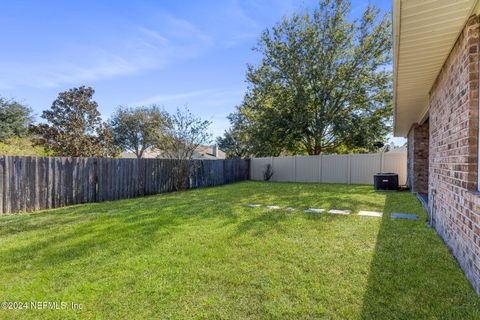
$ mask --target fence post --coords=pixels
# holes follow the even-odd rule
[[[382,151],[380,154],[380,172],[382,172],[383,174],[384,168],[384,154]]]
[[[99,177],[98,179],[99,174],[98,170],[99,170],[98,162],[98,158],[94,158],[93,163],[93,186],[94,184],[93,192],[93,196],[94,202],[99,202],[98,193],[99,195]]]
[[[4,171],[3,167],[5,162],[4,158],[5,158],[4,156],[0,156],[0,213],[4,213],[3,208],[3,204],[4,192],[3,187]]]
[[[322,161],[323,155],[321,154],[319,155],[318,156],[318,182],[321,183],[322,183]]]
[[[293,164],[294,176],[294,182],[297,182],[297,177],[296,164],[297,156],[295,155],[293,159],[294,165]]]
[[[272,171],[272,172],[276,172],[275,171],[273,164],[273,161],[274,157],[272,157],[274,156],[270,157],[270,163]],[[271,178],[276,179],[274,177]]]
[[[4,213],[10,213],[11,211],[11,201],[12,203],[11,197],[8,196],[12,193],[10,193],[10,175],[12,174],[11,163],[11,157],[5,155],[4,160],[5,158],[4,167],[4,191],[3,189],[4,195]]]
[[[351,184],[351,154],[348,154],[348,184]]]
[[[249,175],[248,179],[251,180],[253,180],[254,176],[254,171],[253,173],[254,167],[253,160],[254,158],[252,157],[248,159],[248,169]]]

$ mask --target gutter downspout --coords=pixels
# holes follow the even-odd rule
[[[400,31],[400,26],[401,18],[400,20],[401,6],[401,0],[392,0],[392,16],[393,46],[393,68],[394,72],[393,81],[393,132],[395,137],[396,127],[396,120],[397,106],[396,108],[397,102],[397,94],[398,58],[399,49],[400,41],[399,43]]]
[[[436,200],[435,202],[436,194],[436,189],[432,189],[431,192],[431,198],[432,198],[431,202],[432,202],[430,206],[429,207],[429,217],[428,226],[432,228],[436,227],[435,226],[435,214]]]

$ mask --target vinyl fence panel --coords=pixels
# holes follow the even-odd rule
[[[250,161],[251,180],[263,180],[263,174],[267,164],[271,164],[274,173],[271,179],[273,181],[310,182],[333,183],[368,184],[373,184],[373,175],[379,172],[393,172],[399,174],[399,183],[402,185],[406,184],[407,156],[407,152],[392,152],[388,153],[362,154],[336,155],[306,156],[273,157],[271,158],[252,158]]]
[[[272,165],[273,162],[272,157],[265,157],[261,158],[255,158],[251,159],[254,160],[255,164],[250,166],[250,175],[252,180],[263,180],[263,174],[268,164]]]
[[[321,182],[326,183],[349,183],[349,155],[322,155]]]
[[[407,152],[390,152],[388,153],[384,153],[383,160],[383,165],[382,172],[393,172],[399,174],[399,182],[402,186],[407,184]]]
[[[382,154],[350,154],[350,183],[355,184],[374,184],[373,175],[381,171],[380,168],[381,168]]]
[[[273,168],[278,168],[275,170],[274,177],[274,181],[295,181],[295,157],[276,157],[274,158],[273,159]]]
[[[321,156],[297,156],[295,159],[296,181],[299,182],[320,182],[320,176]]]

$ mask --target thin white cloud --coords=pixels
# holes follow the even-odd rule
[[[147,70],[163,68],[175,61],[195,57],[205,52],[211,45],[211,39],[192,24],[185,20],[177,19],[169,15],[164,18],[161,30],[139,26],[131,26],[128,35],[117,34],[118,39],[111,39],[105,44],[98,38],[95,44],[73,44],[48,52],[34,53],[30,61],[0,61],[0,89],[10,89],[21,86],[25,86],[42,88],[47,87],[56,87],[61,85],[134,74]]]
[[[202,90],[196,90],[171,94],[160,94],[129,103],[131,106],[139,105],[158,104],[167,107],[176,107],[184,105],[188,105],[197,108],[210,107],[208,108],[226,107],[230,108],[240,103],[244,93],[242,90],[204,89]]]
[[[259,37],[260,33],[260,31],[258,32],[246,33],[235,35],[231,37],[227,40],[223,42],[224,46],[227,48],[233,48],[241,44],[245,41],[250,41]]]
[[[262,28],[260,24],[251,16],[247,13],[248,9],[246,8],[252,5],[235,0],[227,5],[224,9],[223,15],[225,20],[229,21],[229,26],[231,30],[227,31],[228,35],[222,42],[224,47],[228,48],[232,48],[242,44],[242,43],[256,38],[260,35]]]
[[[170,94],[160,94],[140,100],[129,103],[128,106],[137,106],[142,105],[157,104],[163,107],[169,111],[173,111],[178,107],[186,105],[193,113],[201,115],[205,119],[213,122],[209,129],[215,137],[222,135],[225,129],[229,127],[229,122],[226,118],[228,114],[234,110],[233,107],[241,103],[244,93],[244,88],[234,89],[225,89],[217,88],[215,89],[209,89],[195,90]]]
[[[0,89],[13,89],[17,87],[56,87],[66,84],[75,84],[107,78],[136,74],[147,70],[160,69],[182,59],[190,59],[204,54],[213,47],[214,41],[226,48],[232,48],[247,42],[253,45],[263,29],[262,16],[267,12],[273,11],[286,13],[299,6],[297,2],[290,0],[248,0],[244,1],[234,0],[217,5],[218,11],[204,17],[210,23],[202,24],[203,30],[190,21],[165,12],[153,10],[145,15],[144,25],[136,25],[120,24],[108,30],[99,29],[98,34],[88,35],[89,43],[59,42],[38,51],[30,52],[28,61],[21,61],[13,56],[0,61]],[[210,32],[205,33],[204,29]]]
[[[301,1],[295,0],[234,0],[229,2],[224,11],[225,18],[231,21],[230,28],[230,33],[227,37],[223,39],[222,43],[225,48],[233,48],[248,42],[254,44],[265,28],[271,26],[275,21],[265,27],[266,13],[270,14],[274,12],[278,14],[278,20],[283,15],[289,16],[293,11],[304,11],[308,4],[318,4],[317,0],[305,0]]]
[[[204,90],[198,90],[173,94],[162,94],[153,96],[140,100],[129,103],[131,105],[135,105],[158,104],[164,104],[172,102],[176,102],[183,101],[182,105],[189,102],[187,101],[192,98],[204,95],[212,94],[217,91],[211,89]]]

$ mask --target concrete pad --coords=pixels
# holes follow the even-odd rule
[[[391,219],[402,219],[413,220],[417,220],[419,219],[417,215],[413,214],[395,213],[395,212],[391,214]]]
[[[329,210],[328,213],[342,215],[347,215],[351,214],[351,210],[343,210],[331,209],[333,210]]]
[[[266,208],[271,209],[279,209],[282,207],[278,206],[272,205],[270,206],[266,206]]]
[[[325,212],[325,209],[320,209],[310,208],[306,210],[304,210],[304,212],[309,213],[320,213]]]
[[[358,215],[363,216],[380,217],[384,216],[382,212],[366,211],[359,211]]]
[[[259,204],[248,204],[249,207],[261,207],[261,205]]]

